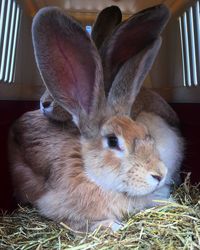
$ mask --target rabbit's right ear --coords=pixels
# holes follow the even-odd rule
[[[131,112],[132,106],[140,90],[142,84],[147,74],[151,68],[161,45],[161,38],[158,38],[143,50],[135,56],[127,61],[120,69],[115,78],[109,92],[108,99],[108,106],[113,114],[127,115],[130,116]]]
[[[110,37],[106,40],[101,48],[100,53],[102,57],[102,61],[104,70],[104,80],[106,96],[108,94],[113,81],[120,67],[131,58],[139,53],[148,46],[159,37],[166,24],[170,17],[170,13],[168,9],[165,5],[161,4],[144,10],[139,12],[135,14],[116,28]]]
[[[92,29],[92,33],[91,35],[93,40],[95,44],[98,49],[100,48],[104,41],[112,32],[117,25],[121,22],[122,18],[122,14],[120,9],[116,6],[111,6],[102,10],[99,14]]]
[[[34,50],[36,58],[37,64],[45,84],[51,95],[57,103],[70,113],[82,132],[86,129],[82,127],[87,127],[89,122],[93,117],[97,118],[98,109],[102,110],[100,106],[104,105],[103,75],[101,61],[95,47],[86,33],[77,22],[70,17],[66,15],[57,8],[53,7],[47,7],[39,11],[34,18],[33,23],[32,30]]]

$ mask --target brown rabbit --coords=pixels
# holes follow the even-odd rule
[[[35,16],[32,29],[34,48],[37,64],[45,84],[53,99],[72,116],[73,121],[62,124],[49,120],[38,110],[24,114],[13,126],[10,133],[9,144],[11,171],[17,198],[24,203],[30,203],[37,208],[41,214],[57,221],[64,221],[75,230],[93,230],[100,225],[117,230],[120,226],[122,216],[127,212],[134,212],[157,204],[154,200],[169,198],[171,182],[175,181],[182,157],[182,141],[175,129],[170,127],[161,117],[152,113],[140,112],[135,122],[130,117],[133,103],[146,75],[150,69],[156,56],[161,44],[160,32],[156,32],[150,39],[138,32],[135,43],[139,46],[132,55],[122,66],[116,65],[113,69],[117,68],[114,79],[109,75],[104,79],[112,79],[112,84],[108,89],[105,96],[103,70],[100,57],[96,48],[90,38],[72,18],[65,15],[58,8],[44,8]],[[133,22],[134,30],[140,30],[144,23],[150,28],[161,30],[168,18],[168,11],[165,6],[161,5],[143,12],[137,16],[142,16],[145,22]]]

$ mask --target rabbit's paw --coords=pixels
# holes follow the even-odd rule
[[[104,221],[99,221],[92,225],[91,227],[91,231],[93,231],[97,229],[104,230],[109,230],[113,232],[115,232],[119,230],[123,227],[123,224],[122,223],[118,221],[108,220],[102,220]]]

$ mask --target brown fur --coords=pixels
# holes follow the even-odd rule
[[[106,124],[107,134],[111,133],[111,131],[115,131],[116,135],[121,136],[125,139],[125,141],[128,147],[131,148],[132,145],[134,140],[137,138],[144,139],[145,136],[148,132],[146,128],[141,124],[137,124],[131,120],[132,119],[128,117],[124,117],[114,116],[113,118],[109,120]]]
[[[136,205],[130,206],[131,203],[135,203],[133,198],[129,197],[125,194],[112,190],[107,190],[95,184],[87,175],[87,168],[85,164],[89,161],[90,167],[94,167],[99,174],[107,168],[110,168],[116,171],[116,177],[122,165],[122,161],[114,154],[110,154],[109,150],[105,154],[100,153],[103,151],[100,136],[96,140],[92,139],[80,142],[80,134],[76,127],[71,123],[62,127],[56,123],[49,122],[38,110],[24,114],[13,126],[10,136],[10,159],[12,176],[18,198],[23,202],[29,202],[38,207],[39,211],[47,217],[57,220],[64,220],[75,229],[85,230],[87,222],[91,228],[100,221],[111,222],[118,220],[124,213],[137,207]],[[109,123],[109,130],[112,123],[113,131],[116,133],[125,129],[130,129],[131,132],[126,131],[125,136],[130,140],[134,138],[144,138],[146,133],[144,128],[137,125],[131,119],[124,117],[115,117],[104,125],[104,130]],[[139,149],[138,154],[142,155],[146,149],[146,145],[138,146]],[[131,167],[125,179],[127,182],[132,173]],[[151,204],[149,199],[145,197],[144,204]],[[142,175],[142,169],[138,166],[138,170]],[[149,164],[153,167],[156,165]]]
[[[34,17],[33,26],[33,40],[34,50],[38,67],[49,92],[58,105],[71,114],[69,121],[62,123],[49,120],[39,111],[30,112],[23,115],[12,127],[9,140],[9,148],[11,171],[16,194],[21,202],[29,202],[39,210],[41,214],[57,221],[64,221],[75,229],[84,230],[93,230],[100,224],[111,227],[113,231],[117,229],[124,213],[142,209],[157,204],[152,200],[169,198],[169,185],[177,168],[176,164],[182,157],[178,135],[160,118],[153,114],[143,114],[145,117],[137,116],[144,125],[129,118],[133,102],[140,88],[145,75],[149,70],[158,51],[160,44],[159,34],[168,18],[168,11],[163,5],[146,11],[131,20],[133,27],[141,24],[138,20],[142,19],[145,23],[152,19],[158,25],[156,33],[151,38],[151,33],[144,39],[141,52],[133,56],[134,68],[130,68],[128,76],[124,77],[130,65],[131,59],[120,68],[106,100],[104,88],[102,64],[98,52],[90,38],[82,29],[78,23],[57,8],[44,8]],[[127,22],[120,32],[127,29],[132,30]],[[170,149],[167,153],[163,153],[163,148]],[[109,135],[114,135],[114,145]],[[135,44],[139,44],[142,37],[138,36],[140,41]],[[152,43],[146,44],[146,40]],[[163,137],[164,132],[168,135]]]

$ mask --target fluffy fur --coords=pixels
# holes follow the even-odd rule
[[[113,226],[120,221],[124,213],[133,212],[156,204],[153,200],[162,199],[167,199],[169,194],[169,189],[167,173],[172,177],[176,169],[172,169],[168,170],[168,166],[162,162],[157,151],[155,143],[153,139],[149,138],[149,132],[145,127],[125,117],[114,117],[106,122],[102,128],[98,138],[88,140],[84,138],[80,139],[80,134],[77,128],[71,123],[62,127],[58,124],[47,120],[39,111],[35,111],[27,113],[21,117],[13,127],[10,139],[10,157],[12,169],[12,175],[17,197],[21,202],[30,203],[37,207],[41,214],[49,218],[65,222],[75,229],[80,230],[93,229],[100,224],[100,220],[104,226],[108,226],[108,222]],[[106,148],[103,142],[105,134],[112,132],[123,139],[124,145],[122,157],[116,154],[117,150]],[[152,176],[159,176],[163,179],[160,182]]]
[[[40,10],[34,19],[33,26],[33,42],[37,65],[48,91],[55,102],[70,114],[63,124],[60,119],[48,119],[38,110],[24,114],[11,128],[9,139],[9,150],[11,170],[16,195],[21,203],[29,203],[38,208],[41,214],[57,221],[64,221],[75,230],[93,230],[100,225],[110,227],[114,230],[119,228],[124,213],[138,211],[158,204],[153,200],[169,199],[171,182],[176,182],[182,156],[182,150],[183,144],[178,132],[161,117],[172,117],[173,112],[162,99],[157,98],[153,105],[149,107],[152,112],[140,112],[146,110],[144,105],[140,105],[140,109],[134,108],[134,103],[144,79],[152,65],[161,44],[160,33],[168,18],[168,12],[165,6],[161,5],[142,12],[122,26],[117,32],[116,38],[124,35],[123,39],[118,42],[120,46],[132,26],[138,33],[132,32],[136,36],[134,53],[127,59],[116,73],[113,81],[105,92],[103,82],[105,70],[98,52],[90,38],[72,18],[65,15],[57,8],[47,8]],[[104,52],[101,57],[106,58],[106,47],[109,47],[108,54],[110,64],[113,50],[116,54],[117,38],[105,42]],[[155,28],[154,32],[142,33],[141,22]],[[160,103],[164,112],[153,112],[158,106],[154,104]],[[111,78],[116,70],[116,63],[114,67]],[[117,62],[117,69],[121,62]],[[130,118],[135,116],[135,120]]]

